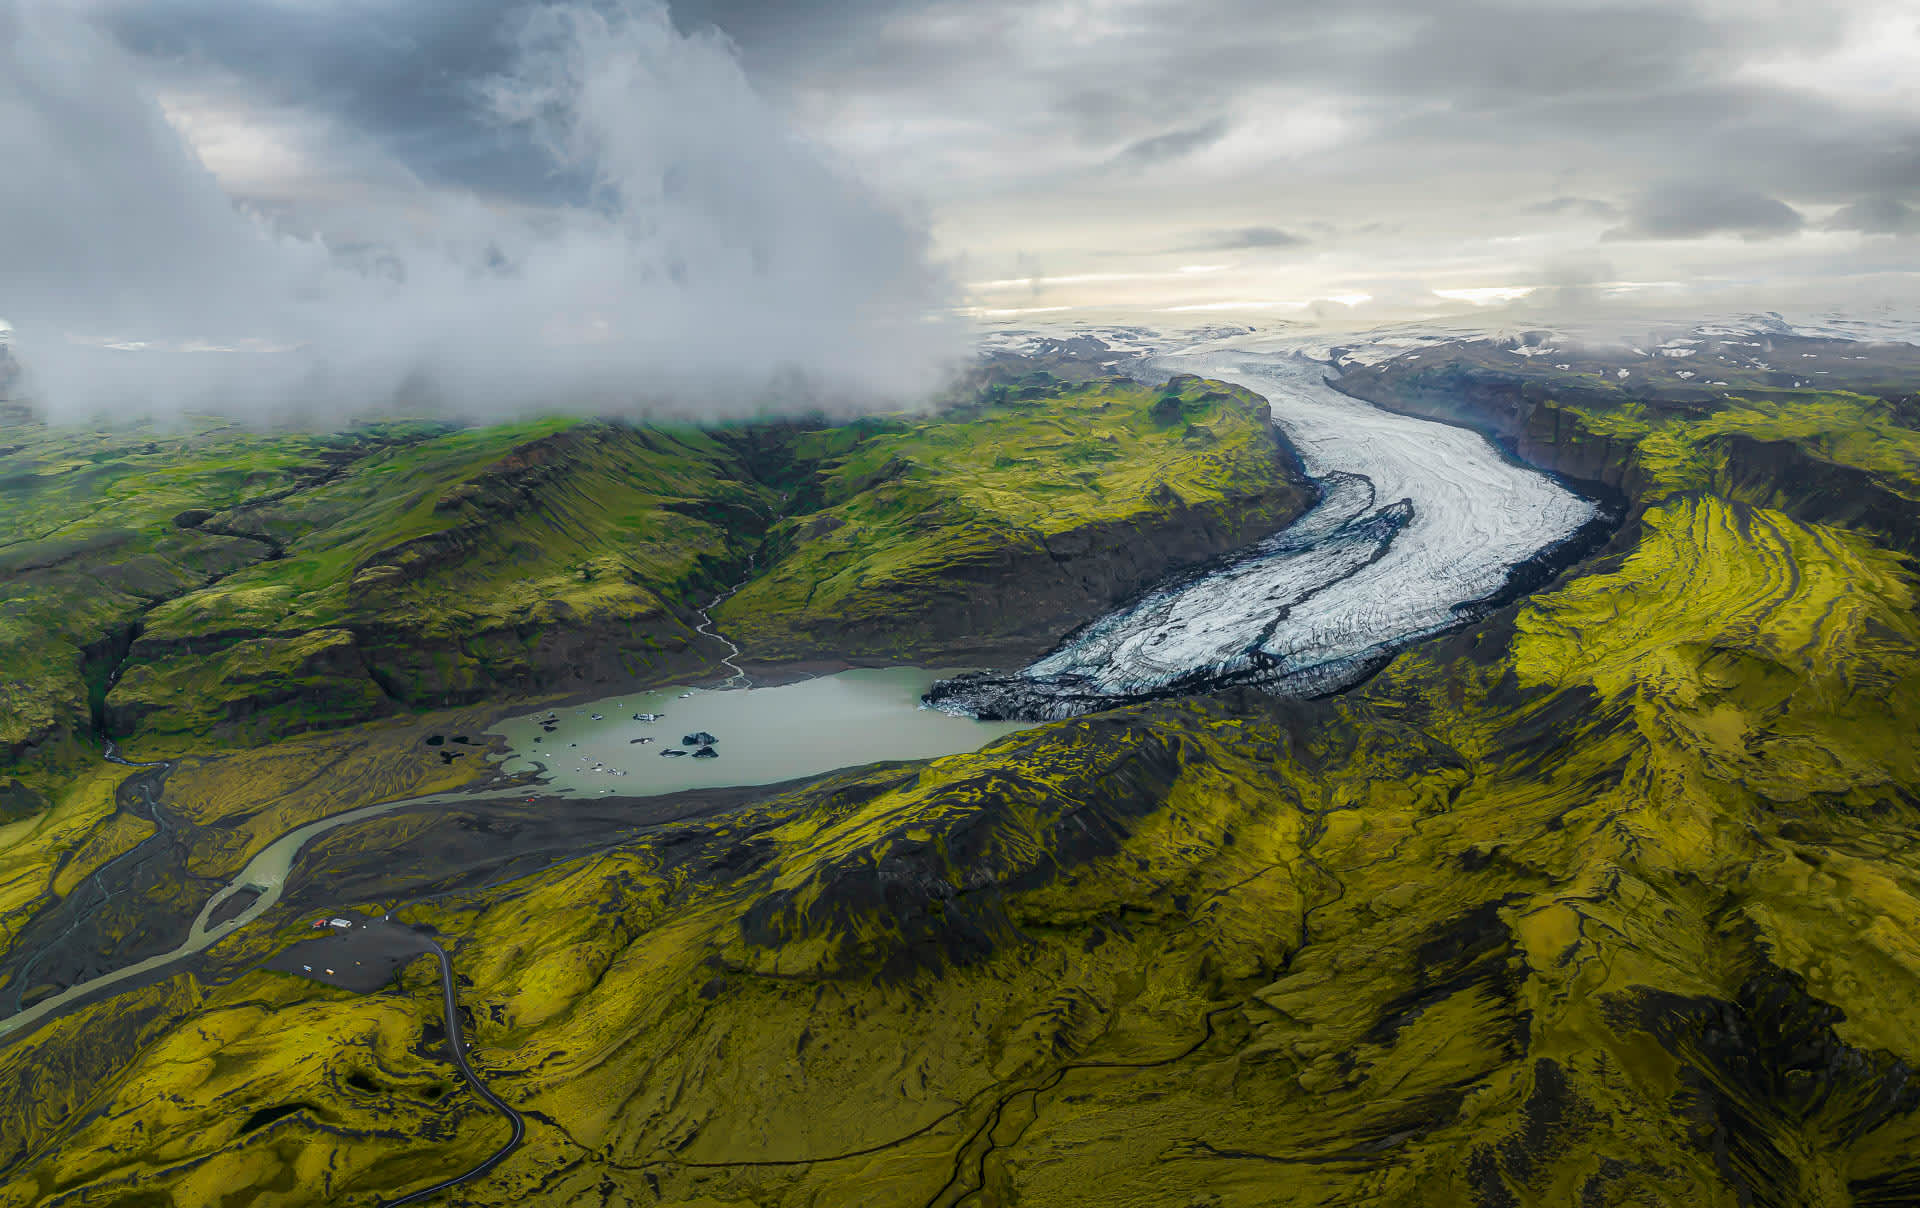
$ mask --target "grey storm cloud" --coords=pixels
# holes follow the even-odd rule
[[[1631,204],[1625,224],[1608,230],[1602,237],[1607,240],[1682,240],[1729,232],[1751,240],[1792,235],[1807,225],[1803,214],[1784,202],[1761,194],[1714,185],[1666,185],[1651,190]]]
[[[1886,100],[1887,87],[1819,59],[1867,41],[1870,21],[1911,8],[1909,0],[1870,0],[1838,8],[1763,0],[1362,0],[1332,6],[1300,0],[1147,0],[1074,6],[1017,0],[927,0],[893,5],[786,63],[781,79],[812,106],[821,131],[845,130],[938,195],[980,198],[981,225],[1011,232],[1022,220],[1069,233],[1093,202],[1117,254],[1167,222],[1208,230],[1252,223],[1281,198],[1295,227],[1328,220],[1351,232],[1360,216],[1401,232],[1396,248],[1428,240],[1438,261],[1461,237],[1506,235],[1494,214],[1513,214],[1516,198],[1552,198],[1531,215],[1583,228],[1595,221],[1669,240],[1729,229],[1646,197],[1679,171],[1722,182],[1728,193],[1780,202],[1723,218],[1752,237],[1796,230],[1790,210],[1847,203],[1867,193],[1912,196],[1920,166],[1920,110]],[[1113,171],[1179,161],[1182,173]],[[1656,270],[1622,253],[1624,272]],[[1188,162],[1212,174],[1202,182],[1187,175]],[[1345,240],[1339,255],[1360,253],[1360,240]]]
[[[244,6],[231,0],[172,0],[162,3],[115,3],[103,12],[104,23],[127,49],[187,80],[213,70],[245,85],[249,101],[273,105],[321,108],[353,129],[368,132],[379,145],[423,181],[543,198],[577,197],[581,182],[542,154],[522,131],[492,120],[477,95],[482,81],[511,70],[516,50],[510,31],[531,7],[523,0],[415,0],[387,5],[297,4],[274,0]]]
[[[96,25],[71,8],[0,0],[0,139],[10,163],[0,178],[0,302],[30,386],[54,412],[213,406],[243,412],[299,409],[323,419],[397,398],[483,415],[533,407],[724,409],[913,395],[959,352],[948,277],[930,258],[926,225],[800,137],[752,85],[721,34],[678,32],[658,3],[544,5],[523,10],[422,3],[410,35],[380,27],[381,7],[317,4],[225,5],[237,28],[198,39],[214,23],[185,21],[168,33],[125,16]],[[341,155],[344,191],[329,211],[347,233],[281,222],[272,210],[236,204],[169,118],[156,93],[186,77],[203,82],[223,102],[322,110],[359,157]],[[366,145],[396,149],[387,195],[354,191]],[[333,71],[365,46],[384,47],[321,104]],[[252,59],[252,75],[209,65]]]
[[[578,201],[586,185],[580,174],[554,162],[520,128],[500,123],[481,101],[487,81],[511,70],[520,51],[515,32],[553,0],[396,0],[392,3],[356,4],[341,0],[106,0],[101,20],[125,48],[176,78],[195,79],[215,71],[242,86],[249,101],[322,111],[368,137],[424,181],[537,200]],[[678,32],[689,37],[721,31],[735,49],[775,74],[791,57],[839,40],[848,28],[901,7],[892,0],[845,0],[830,6],[780,3],[776,0],[678,0],[668,12]],[[580,7],[618,13],[623,4],[598,0]]]

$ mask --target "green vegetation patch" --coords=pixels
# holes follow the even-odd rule
[[[1196,561],[1284,526],[1310,498],[1271,430],[1264,401],[1241,388],[1183,375],[1158,388],[1112,378],[1072,386],[1049,379],[1025,388],[993,387],[977,405],[851,440],[844,432],[800,436],[794,448],[820,461],[791,514],[769,532],[763,570],[717,612],[723,627],[756,658],[800,658],[821,650],[901,657],[931,649],[988,649],[1011,638],[1044,645],[1182,559]],[[1126,544],[1145,547],[1128,566]]]
[[[695,429],[647,430],[561,418],[459,431],[428,424],[384,424],[330,436],[274,436],[201,420],[178,430],[77,431],[15,420],[0,432],[0,701],[0,758],[29,767],[41,786],[86,755],[76,743],[102,733],[168,739],[156,750],[187,746],[194,737],[245,742],[412,709],[691,662],[691,611],[738,574],[766,522],[769,493],[748,478],[725,443]]]
[[[454,938],[480,1060],[498,1092],[537,1121],[523,1151],[465,1194],[479,1204],[603,1194],[688,1203],[1016,1204],[1552,1204],[1573,1203],[1842,1204],[1858,1186],[1920,1174],[1920,1104],[1906,1073],[1920,1057],[1920,858],[1919,629],[1903,564],[1858,536],[1712,496],[1687,496],[1648,513],[1636,551],[1512,610],[1494,629],[1428,644],[1349,697],[1305,706],[1227,697],[1120,710],[1011,735],[972,755],[862,771],[581,857],[505,885],[444,895],[402,911]],[[499,1125],[424,1093],[444,1071],[413,1042],[438,1019],[438,992],[424,963],[388,994],[359,998],[249,969],[256,955],[232,953],[232,978],[121,1058],[89,1107],[29,1124],[46,1153],[10,1174],[21,1195],[109,1194],[136,1176],[183,1199],[205,1186],[272,1187],[292,1203],[413,1189],[491,1150]],[[436,850],[435,822],[395,816],[329,842],[328,870],[344,876]],[[0,1055],[0,1063],[62,1067],[77,1036],[49,1030]],[[303,1104],[262,1137],[239,1124],[285,1104]],[[325,1191],[294,1177],[317,1153],[335,1176]]]

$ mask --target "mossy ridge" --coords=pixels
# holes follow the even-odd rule
[[[368,803],[446,791],[486,778],[493,770],[482,758],[486,744],[455,744],[469,756],[443,762],[424,741],[433,733],[477,734],[491,721],[491,710],[464,710],[361,726],[224,754],[182,757],[165,771],[155,811],[142,804],[159,773],[103,764],[72,782],[49,812],[0,829],[0,993],[33,1000],[125,963],[167,950],[184,938],[207,896],[230,879],[270,840],[305,823]],[[155,814],[166,824],[162,840],[125,866],[113,863],[155,834]]]
[[[560,418],[477,429],[386,423],[331,436],[267,435],[212,421],[114,431],[52,429],[14,414],[0,435],[0,567],[0,759],[20,765],[42,796],[87,755],[82,746],[101,730],[190,740],[218,733],[251,742],[425,704],[459,703],[502,685],[531,685],[580,645],[609,645],[627,672],[689,658],[691,607],[737,574],[765,521],[766,492],[741,478],[729,447],[697,429],[639,429]]]
[[[892,811],[875,848],[939,853],[968,813],[892,772],[839,799],[767,807],[765,826],[789,826],[811,808],[826,820],[792,833],[799,852],[759,846],[748,824],[710,834],[706,868],[650,842],[443,906],[432,917],[472,940],[462,956],[519,949],[475,988],[494,995],[513,977],[545,1011],[482,1041],[521,1053],[522,1085],[569,1132],[622,1166],[587,1158],[556,1127],[536,1165],[477,1195],[558,1198],[609,1182],[639,1201],[718,1202],[949,1201],[984,1181],[979,1199],[1098,1203],[1212,1194],[1219,1202],[1544,1203],[1839,1203],[1911,1182],[1912,1111],[1899,1089],[1911,1060],[1912,806],[1913,597],[1899,563],[1854,537],[1718,497],[1655,501],[1632,531],[1662,555],[1603,563],[1597,591],[1571,586],[1513,611],[1511,643],[1484,629],[1423,647],[1348,701],[1269,716],[1216,703],[1161,707],[1132,715],[1175,739],[1181,777],[1216,768],[1223,779],[1193,795],[1236,826],[1168,822],[1185,871],[1296,814],[1306,861],[1277,859],[1207,901],[1248,904],[1250,919],[1201,917],[1167,885],[1130,883],[1154,846],[1130,826],[1119,850],[1012,890],[992,879],[946,898],[928,887],[967,887],[968,865],[929,858],[896,877],[825,836],[864,834],[863,809]],[[712,962],[751,949],[745,915],[778,867],[803,905],[861,900],[862,884],[925,901],[982,899],[1025,921],[1019,944],[871,988],[845,966],[891,953],[909,934],[889,915],[795,931],[796,980]],[[693,1167],[695,1146],[718,1146],[721,1165],[767,1159],[767,1142],[857,1137],[882,1117],[929,1124],[885,1148],[801,1167]],[[184,1147],[203,1168],[266,1181],[284,1163],[255,1143],[203,1149],[242,1105],[188,1094]],[[1048,794],[1051,751],[994,749],[1002,780],[1029,782],[1012,800],[1004,851],[1027,851],[1034,805]],[[1147,997],[1188,1027],[1166,1050],[1107,1050],[1109,1002]],[[1617,644],[1583,678],[1563,644],[1634,624],[1644,611],[1666,645]],[[121,1128],[134,1128],[144,1088],[170,1088],[164,1068],[120,1082]],[[630,1092],[644,1105],[610,1153],[602,1124]],[[1016,1055],[976,1096],[965,1076],[994,1048]],[[250,1113],[289,1101],[278,1078],[249,1079]],[[582,943],[548,949],[525,938],[565,918]],[[591,1065],[581,1104],[542,1082]],[[1269,901],[1265,880],[1281,878],[1312,899],[1296,909]],[[1753,791],[1798,783],[1806,765],[1825,771],[1810,796]],[[1056,818],[1102,791],[1060,785]],[[1193,959],[1197,949],[1236,954],[1242,975]],[[1828,615],[1832,585],[1866,598]],[[1020,913],[1028,897],[1057,889],[1061,901]],[[1699,616],[1661,603],[1700,594]],[[1779,532],[1748,556],[1756,523]],[[1173,788],[1146,818],[1172,817]]]
[[[1920,1058],[1919,862],[1915,734],[1920,668],[1911,575],[1861,537],[1704,494],[1671,499],[1642,517],[1638,548],[1474,631],[1421,646],[1350,697],[1305,707],[1229,697],[1122,710],[1010,736],[973,755],[861,773],[408,913],[455,936],[493,1085],[539,1120],[522,1155],[468,1194],[477,1202],[564,1202],[599,1188],[638,1203],[1220,1203],[1840,1205],[1911,1178],[1920,1129],[1905,1070]],[[347,999],[254,973],[210,988],[211,1039],[184,1018],[104,1084],[100,1115],[35,1131],[75,1157],[12,1171],[13,1187],[34,1195],[224,1177],[284,1187],[293,1135],[326,1153],[333,1197],[427,1181],[427,1157],[453,1165],[495,1141],[476,1110],[439,1117],[455,1131],[405,1140],[391,1126],[431,1127],[409,1099],[360,1099],[342,1082],[350,1065],[398,1088],[423,1078],[409,1043],[438,1011],[424,976],[392,998]],[[394,819],[361,858],[391,860],[434,830]],[[254,1111],[299,1102],[270,1140],[236,1130]],[[32,1038],[0,1063],[54,1059]],[[165,1152],[152,1142],[156,1098],[168,1103]],[[219,1050],[219,1079],[185,1076]]]
[[[176,431],[145,424],[119,430],[84,431],[49,428],[10,412],[0,428],[0,652],[0,758],[58,770],[86,757],[72,744],[91,730],[110,672],[143,614],[155,604],[267,555],[261,544],[197,527],[210,511],[274,496],[326,476],[342,458],[383,437],[272,437],[212,421],[190,421]],[[24,769],[44,790],[53,783],[30,767]]]
[[[27,919],[46,904],[49,893],[64,897],[63,884],[111,857],[126,839],[114,822],[116,789],[132,770],[104,764],[69,781],[57,795],[48,811],[0,825],[0,951],[4,951]]]
[[[1310,502],[1310,492],[1271,430],[1264,401],[1242,388],[1183,375],[1155,388],[1112,377],[1071,385],[1038,373],[1038,382],[1015,391],[999,385],[972,407],[849,439],[843,435],[802,435],[793,447],[821,461],[817,473],[798,490],[793,513],[770,530],[762,571],[719,608],[718,620],[752,658],[775,662],[830,654],[903,658],[937,652],[1035,652],[1172,567],[1236,547],[1284,526]]]
[[[357,720],[399,708],[466,703],[491,694],[551,690],[585,674],[637,676],[651,666],[702,665],[690,624],[693,607],[743,566],[768,507],[761,491],[743,482],[727,448],[699,431],[638,430],[604,423],[553,422],[459,433],[372,459],[323,489],[225,520],[285,543],[284,555],[158,608],[130,653],[129,669],[106,703],[117,728],[192,738],[212,733],[243,741]],[[573,668],[566,651],[576,647],[602,666]]]
[[[0,646],[0,761],[14,764],[42,793],[52,790],[62,775],[92,757],[84,745],[100,730],[108,682],[150,609],[274,554],[270,539],[227,529],[218,519],[226,510],[264,507],[323,485],[356,462],[383,449],[433,438],[445,426],[380,424],[328,436],[268,434],[216,420],[187,418],[168,428],[149,421],[122,428],[91,430],[45,426],[18,409],[8,409],[0,427]]]

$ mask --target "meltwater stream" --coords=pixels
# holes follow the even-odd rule
[[[1060,718],[1139,699],[1245,683],[1295,698],[1319,695],[1351,685],[1408,643],[1457,625],[1506,588],[1512,569],[1567,542],[1601,515],[1598,506],[1540,473],[1513,463],[1476,432],[1389,412],[1341,394],[1325,383],[1328,366],[1293,355],[1197,349],[1161,357],[1157,367],[1241,384],[1267,398],[1276,422],[1321,488],[1320,502],[1294,526],[1217,564],[1175,577],[1071,636],[1061,647],[1016,675],[966,677],[937,684],[928,698],[937,708],[980,717]]]

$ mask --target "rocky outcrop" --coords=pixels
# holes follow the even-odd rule
[[[368,719],[392,711],[394,706],[373,682],[353,634],[342,629],[318,629],[295,635],[258,637],[236,642],[218,654],[161,664],[133,663],[103,702],[106,733],[125,736],[144,728],[190,732],[220,731],[272,711],[275,733],[291,733]]]
[[[90,626],[62,696],[22,702],[3,736],[14,759],[71,734],[210,733],[232,743],[360,721],[405,708],[454,706],[490,698],[596,690],[698,675],[710,670],[720,645],[697,634],[698,607],[740,579],[777,510],[788,514],[783,539],[801,547],[832,539],[848,522],[831,509],[845,499],[927,489],[907,480],[925,469],[906,455],[861,460],[829,483],[817,471],[878,439],[917,429],[901,420],[866,420],[819,430],[784,425],[718,435],[587,422],[526,435],[511,429],[449,433],[403,425],[274,445],[259,458],[235,454],[206,471],[222,488],[182,490],[136,524],[101,526],[10,550],[6,568],[19,574],[86,576],[128,598],[123,614]],[[1261,405],[1182,378],[1164,390],[1166,424],[1137,446],[1189,475],[1142,496],[1138,476],[1124,485],[1127,504],[1112,507],[1090,479],[1139,465],[1110,438],[1081,439],[1053,401],[1012,405],[1050,457],[1047,501],[1098,518],[1082,525],[958,521],[928,550],[906,549],[924,530],[909,524],[883,533],[877,550],[887,569],[853,607],[789,595],[774,609],[796,639],[776,657],[926,657],[1036,651],[1173,567],[1194,564],[1283,527],[1311,498],[1310,487],[1278,461],[1270,474],[1249,473],[1250,420]],[[969,411],[934,420],[943,441],[975,437]],[[947,468],[934,493],[966,488],[966,473]],[[1016,488],[1032,487],[1023,468],[1010,471]],[[162,542],[176,566],[147,555]],[[779,551],[771,542],[756,562],[763,569]]]
[[[879,657],[1025,659],[1049,650],[1065,633],[1105,613],[1170,573],[1202,564],[1286,528],[1312,503],[1311,487],[1304,483],[1277,485],[1272,491],[1195,506],[1173,497],[1167,507],[1123,520],[1091,524],[1055,534],[1009,533],[982,542],[951,561],[891,578],[839,614],[801,617],[799,641],[787,647],[747,646],[749,657]]]
[[[951,635],[946,647],[957,652],[975,644],[1008,653],[1043,650],[1078,625],[1102,615],[1159,579],[1256,542],[1290,525],[1312,503],[1311,487],[1289,483],[1264,494],[1232,497],[1213,505],[1190,505],[1173,495],[1165,511],[1124,521],[1089,525],[1001,551],[992,559],[949,567],[949,584],[939,598],[928,600],[927,629]]]

